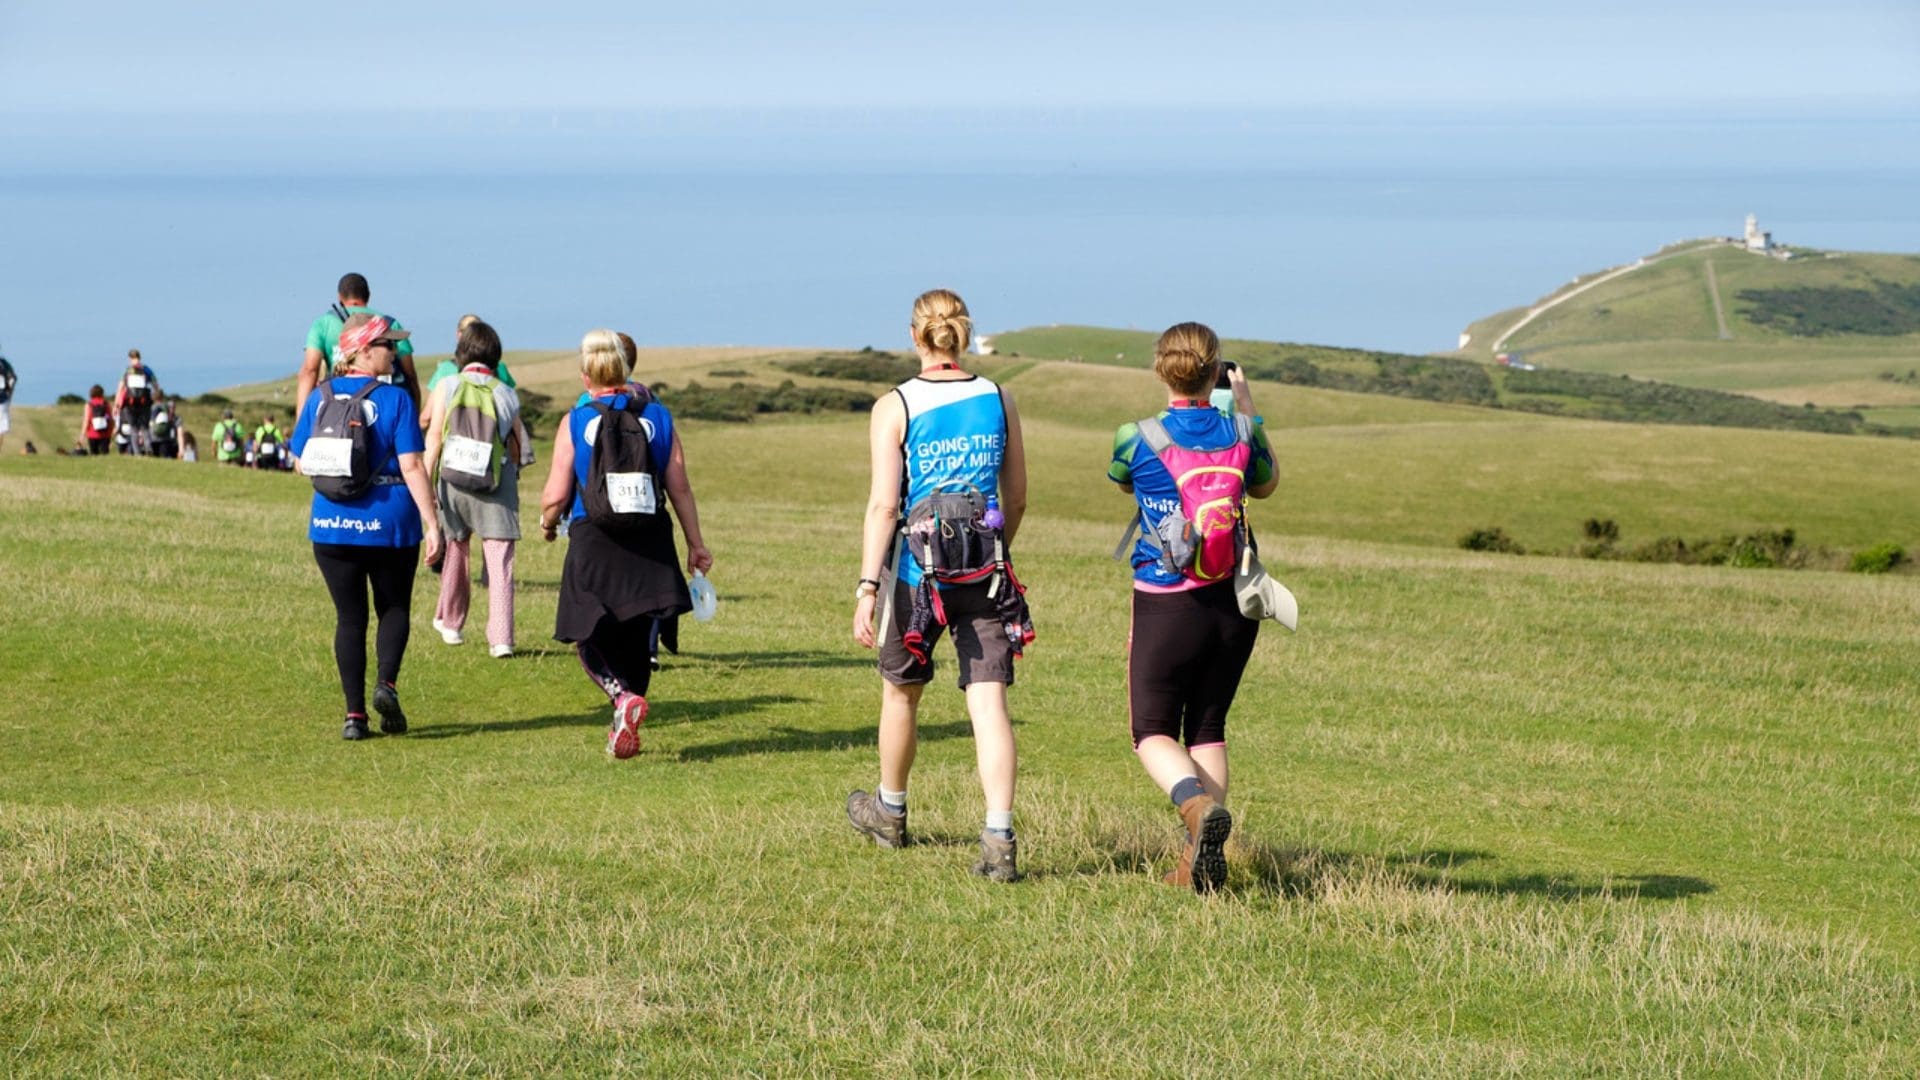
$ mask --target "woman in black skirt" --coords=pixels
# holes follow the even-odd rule
[[[543,495],[540,525],[545,540],[554,541],[564,516],[569,538],[556,619],[555,640],[573,644],[585,670],[613,704],[607,752],[622,760],[637,753],[650,681],[649,644],[657,621],[692,609],[665,504],[670,503],[688,545],[687,569],[706,572],[713,561],[701,538],[696,505],[686,472],[682,448],[669,411],[640,387],[629,384],[633,357],[612,330],[593,330],[581,345],[582,398],[560,424]],[[603,430],[621,433],[610,438],[597,471],[593,460]]]

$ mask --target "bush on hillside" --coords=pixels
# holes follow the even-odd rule
[[[874,400],[871,394],[828,387],[801,388],[788,379],[775,387],[736,382],[727,387],[707,387],[695,381],[677,389],[662,384],[653,388],[657,397],[673,411],[676,417],[747,423],[757,415],[775,413],[861,412],[871,409]]]
[[[81,405],[85,403],[86,399],[81,395],[73,393],[61,393],[56,400],[56,404],[64,406],[77,405]]]
[[[1859,413],[1790,407],[1746,396],[1611,375],[1556,369],[1541,369],[1533,371],[1513,370],[1506,375],[1507,406],[1522,411],[1562,413],[1568,400],[1580,402],[1580,416],[1610,421],[1665,423],[1808,431],[1833,434],[1851,434],[1863,427],[1864,419]],[[1545,399],[1530,399],[1525,395],[1545,395]]]
[[[1486,528],[1475,529],[1463,535],[1458,542],[1458,546],[1464,550],[1503,553],[1521,555],[1526,553],[1524,547],[1505,533],[1503,528],[1495,526]]]
[[[1907,561],[1906,552],[1901,545],[1893,543],[1883,543],[1857,552],[1852,556],[1850,568],[1853,573],[1880,574],[1890,572]]]
[[[193,404],[205,406],[227,406],[233,403],[231,399],[219,392],[208,392],[199,395],[191,400]]]
[[[1583,542],[1575,551],[1581,557],[1591,559],[1613,558],[1616,554],[1615,545],[1619,538],[1619,527],[1613,519],[1588,518],[1582,523]]]
[[[822,354],[806,359],[782,362],[776,366],[792,373],[814,377],[881,383],[898,383],[918,373],[920,366],[915,358],[882,351],[875,351],[869,346],[856,353],[838,353]]]
[[[1920,286],[1876,281],[1871,289],[1836,287],[1803,287],[1761,290],[1747,289],[1738,293],[1738,299],[1750,305],[1742,314],[1755,325],[1776,327],[1792,335],[1809,337],[1842,334],[1889,336],[1920,332]]]

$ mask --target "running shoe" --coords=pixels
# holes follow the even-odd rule
[[[373,708],[380,716],[380,730],[385,734],[396,735],[405,733],[408,729],[408,721],[401,707],[395,687],[382,683],[376,686],[373,696]]]
[[[616,759],[623,760],[631,758],[638,752],[640,740],[639,729],[644,722],[648,709],[648,704],[643,696],[624,692],[617,699],[614,706],[614,721],[609,731],[607,752]]]
[[[501,644],[495,644],[490,647],[490,656],[497,659],[512,657],[514,653],[514,647],[510,644],[503,643]]]
[[[345,718],[342,734],[343,740],[356,741],[368,738],[370,735],[367,717],[350,715]]]
[[[464,636],[461,630],[449,627],[436,617],[432,621],[432,626],[440,635],[444,643],[450,646],[456,646],[464,644]]]
[[[877,845],[886,848],[902,848],[907,842],[906,830],[907,816],[905,811],[894,813],[886,808],[877,794],[871,794],[863,790],[855,790],[847,797],[846,810],[849,821],[857,831],[872,838]]]
[[[996,882],[1007,883],[1016,881],[1020,876],[1017,869],[1017,841],[1013,838],[1002,838],[994,836],[990,831],[983,830],[981,837],[981,856],[971,869],[973,873]]]

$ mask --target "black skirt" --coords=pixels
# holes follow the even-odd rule
[[[622,622],[641,617],[666,618],[692,610],[692,604],[669,522],[663,528],[635,534],[611,534],[583,519],[571,523],[557,606],[555,640],[571,643],[585,641],[604,618]]]

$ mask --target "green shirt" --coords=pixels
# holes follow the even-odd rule
[[[218,459],[222,461],[235,460],[243,456],[245,436],[241,423],[236,420],[223,420],[215,424],[212,430],[212,443]],[[229,452],[222,444],[230,434],[235,447]]]
[[[331,309],[314,320],[307,336],[305,347],[321,352],[324,363],[331,364],[337,359],[335,354],[345,322]],[[348,315],[358,314],[381,315],[389,319],[393,328],[406,329],[398,321],[370,307],[348,305],[345,309]],[[396,356],[411,356],[415,352],[410,338],[397,341]]]
[[[444,379],[458,374],[461,369],[454,359],[449,358],[440,362],[432,374],[427,384],[427,392],[431,393]],[[509,387],[517,387],[517,383],[508,369],[506,362],[502,359],[494,372],[500,381]]]

